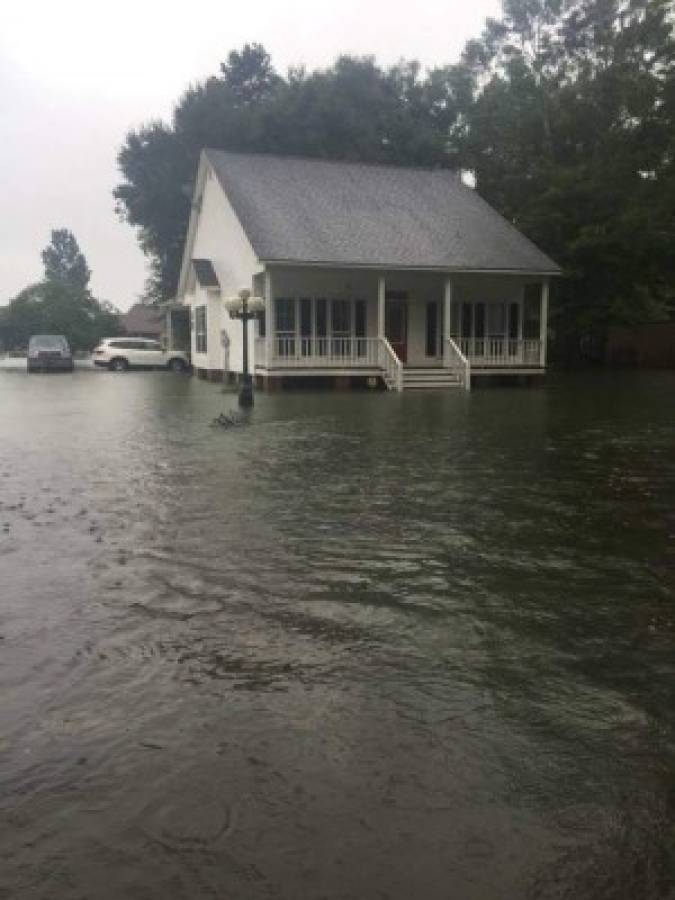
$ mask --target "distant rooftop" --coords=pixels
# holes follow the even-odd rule
[[[558,274],[558,266],[449,170],[411,168],[265,155],[239,154],[209,149],[203,151],[211,164],[260,260],[304,263],[476,271],[504,271]]]
[[[159,336],[162,331],[166,312],[160,308],[149,304],[136,303],[129,310],[120,317],[126,333],[131,336],[142,336],[146,337]]]

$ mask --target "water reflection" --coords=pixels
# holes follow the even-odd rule
[[[140,890],[146,897],[568,897],[665,897],[674,759],[675,453],[671,375],[560,378],[545,389],[418,395],[330,394],[260,395],[248,428],[214,430],[209,423],[234,401],[216,386],[163,374],[76,373],[72,378],[34,380],[3,371],[0,379],[0,525],[3,814],[1,896],[118,898]]]

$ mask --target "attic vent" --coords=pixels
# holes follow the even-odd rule
[[[192,264],[196,278],[200,286],[204,288],[221,288],[211,260],[205,259],[193,259]]]

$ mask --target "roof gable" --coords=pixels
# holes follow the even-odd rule
[[[410,168],[261,155],[238,154],[208,149],[205,153],[260,261],[472,271],[505,271],[558,274],[557,265],[450,171]]]

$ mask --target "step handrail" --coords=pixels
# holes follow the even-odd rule
[[[446,339],[446,353],[444,361],[445,366],[453,371],[464,389],[468,391],[471,389],[471,382],[470,361],[462,352],[460,348],[451,336]]]
[[[378,363],[385,375],[385,381],[388,387],[392,387],[399,392],[403,390],[403,365],[401,361],[386,338],[380,337],[378,347]]]

